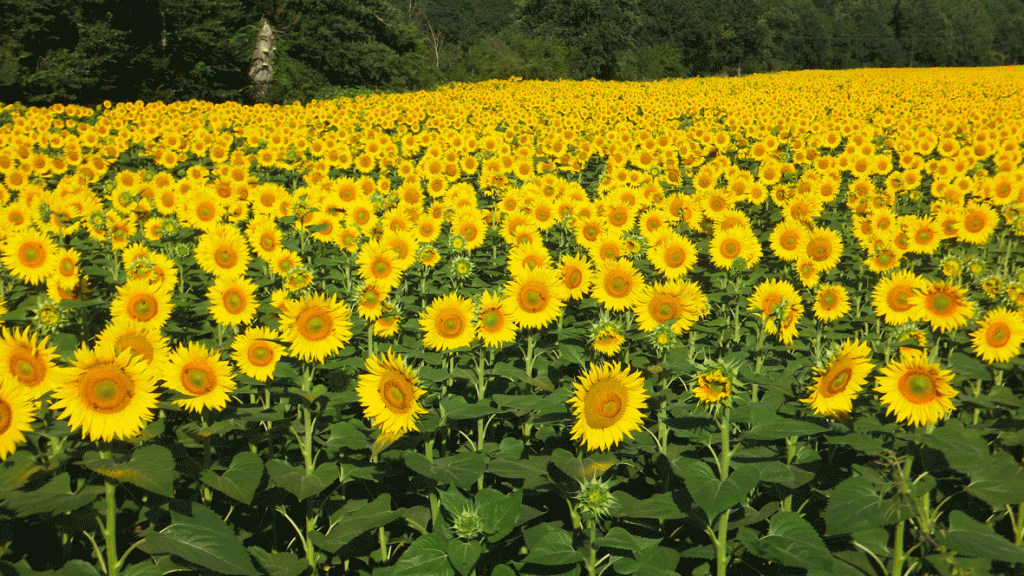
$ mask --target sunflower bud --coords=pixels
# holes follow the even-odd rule
[[[609,516],[613,507],[616,505],[616,499],[610,492],[611,483],[599,481],[596,477],[593,479],[582,481],[580,491],[576,498],[578,502],[577,507],[584,513],[588,512],[597,519]]]
[[[484,532],[485,528],[479,514],[478,509],[474,506],[470,506],[454,514],[452,525],[456,535],[460,539],[468,541],[480,537]]]

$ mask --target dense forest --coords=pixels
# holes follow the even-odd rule
[[[999,65],[1024,63],[1024,0],[0,0],[0,102],[93,104],[103,101],[169,101],[187,99],[286,102],[328,98],[360,89],[401,91],[423,89],[454,81],[475,81],[493,78],[643,80],[702,75],[730,75],[812,68]]]

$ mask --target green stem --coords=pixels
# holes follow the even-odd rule
[[[537,333],[535,331],[531,331],[527,336],[527,349],[524,356],[525,362],[525,368],[527,379],[532,379],[533,377],[534,356],[537,337]]]
[[[597,565],[596,554],[597,550],[594,544],[596,537],[596,518],[591,518],[587,521],[588,533],[588,538],[586,544],[586,555],[585,560],[588,576],[596,576],[596,563]]]
[[[906,520],[901,520],[896,524],[894,536],[892,567],[890,574],[894,576],[901,576],[907,557],[904,548],[904,540]],[[913,458],[911,455],[900,469],[900,489],[904,496],[909,497],[911,491],[909,483]]]
[[[728,479],[730,467],[731,456],[730,435],[731,431],[730,412],[730,403],[728,398],[723,405],[722,416],[720,423],[721,433],[720,468],[720,477],[723,483]],[[726,576],[728,563],[727,544],[729,513],[728,508],[719,515],[718,535],[715,543],[716,551],[717,576]]]
[[[1013,520],[1014,542],[1017,547],[1021,547],[1024,542],[1024,504],[1018,504],[1016,517],[1011,516]]]
[[[118,576],[120,567],[118,562],[118,558],[116,540],[116,500],[115,495],[116,485],[109,480],[105,480],[105,487],[106,511],[106,524],[104,528],[104,538],[106,555],[107,571],[107,576]]]

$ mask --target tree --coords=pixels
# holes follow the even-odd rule
[[[836,2],[832,14],[834,25],[833,37],[834,59],[833,65],[839,68],[896,66],[901,63],[903,51],[892,26],[897,0],[849,0]]]
[[[896,25],[896,34],[901,43],[907,59],[904,65],[915,66],[943,66],[951,63],[954,55],[954,30],[949,18],[945,13],[939,0],[900,0],[897,10]]]
[[[615,79],[618,75],[618,56],[620,52],[634,49],[640,22],[637,0],[528,0],[522,8],[522,19],[524,28],[543,35],[547,34],[560,39],[576,53],[579,74],[585,78],[595,78],[605,80]]]

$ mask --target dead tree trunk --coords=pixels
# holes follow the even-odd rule
[[[262,17],[261,24],[251,62],[249,76],[252,83],[257,101],[262,101],[265,96],[271,82],[273,74],[273,66],[272,61],[275,43],[274,31],[266,19]]]

